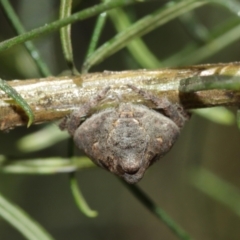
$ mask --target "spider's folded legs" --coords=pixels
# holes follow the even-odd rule
[[[134,91],[146,99],[151,101],[155,104],[157,109],[161,111],[164,115],[168,117],[172,120],[178,125],[176,126],[182,127],[186,121],[187,120],[189,119],[190,115],[180,104],[175,103],[175,104],[171,102],[165,97],[160,98],[156,96],[150,92],[146,91],[147,90],[140,89],[132,85],[128,84],[128,88],[129,87]]]
[[[75,110],[69,115],[64,118],[59,125],[59,127],[62,131],[63,130],[67,129],[69,133],[72,137],[77,129],[85,119],[88,114],[92,108],[96,106],[106,95],[107,93],[110,89],[110,87],[106,87],[98,93],[97,94],[97,95],[93,97],[87,102],[82,105],[77,109]]]

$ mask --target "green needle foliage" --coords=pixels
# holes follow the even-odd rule
[[[105,43],[94,52],[94,54],[91,54],[83,64],[82,71],[84,73],[88,71],[92,66],[99,63],[124,47],[132,40],[135,38],[143,36],[143,35],[168,22],[186,12],[206,4],[206,2],[200,2],[193,0],[183,0],[181,1],[177,1],[170,4],[166,4],[166,6],[143,18],[138,21],[125,30],[116,35],[112,39]]]
[[[76,22],[79,21],[92,17],[100,13],[113,8],[117,7],[126,6],[130,4],[132,4],[136,2],[135,0],[116,0],[114,1],[113,1],[97,5],[81,11],[70,16],[66,18],[59,20],[56,21],[41,27],[20,35],[11,39],[4,41],[0,43],[0,52],[16,45],[24,42],[41,36],[54,31],[58,30],[63,27]]]
[[[10,96],[25,112],[29,119],[28,122],[27,126],[29,127],[32,124],[34,120],[34,115],[29,105],[15,89],[10,86],[9,86],[7,82],[1,79],[0,80],[0,89],[2,90]]]
[[[0,194],[0,216],[8,222],[15,228],[19,230],[26,239],[31,240],[53,240],[53,238],[36,222],[26,213],[21,209],[13,204],[8,200]]]
[[[92,40],[91,38],[87,53],[87,57],[89,57],[96,49],[100,36],[105,25],[108,14],[107,12],[103,12],[98,16],[92,36]],[[106,0],[102,2],[106,2],[110,0]]]
[[[31,41],[26,41],[28,42],[24,42],[24,44],[27,50],[34,61],[40,72],[42,76],[46,77],[51,75],[51,73],[48,67],[45,63],[41,58],[39,53],[37,49]],[[1,0],[0,3],[1,3],[6,15],[9,19],[10,22],[13,28],[16,32],[18,35],[26,33],[25,32],[25,30],[18,17],[8,0]]]
[[[226,76],[219,76],[215,75],[213,76],[197,76],[192,78],[184,79],[181,81],[179,89],[182,92],[193,92],[203,90],[217,89],[236,90],[236,91],[240,89],[240,80],[239,76],[230,76],[232,75]]]
[[[73,9],[72,0],[61,0],[59,19],[43,26],[26,32],[8,0],[0,0],[3,8],[18,36],[4,41],[0,43],[0,53],[18,44],[24,43],[27,50],[35,61],[36,65],[43,76],[51,75],[47,66],[30,40],[58,30],[60,31],[62,49],[65,60],[73,75],[79,74],[74,61],[71,33],[71,24],[96,16],[96,22],[88,47],[85,61],[82,65],[82,72],[86,73],[92,67],[127,46],[130,56],[143,68],[155,68],[166,65],[171,66],[188,63],[192,64],[213,55],[233,42],[240,38],[239,20],[234,18],[223,22],[216,29],[208,30],[195,15],[193,10],[211,3],[217,4],[234,14],[240,12],[240,3],[234,0],[229,1],[219,0],[204,1],[188,0],[169,1],[162,7],[140,18],[136,22],[132,21],[130,15],[122,7],[142,2],[150,2],[150,0],[141,1],[133,0],[106,0],[92,7],[87,8],[72,14]],[[97,212],[89,208],[78,186],[75,174],[76,171],[96,166],[88,159],[74,156],[73,144],[69,143],[68,158],[55,157],[12,160],[1,155],[0,162],[0,172],[7,174],[36,174],[41,175],[48,174],[69,173],[70,187],[76,204],[82,213],[91,218],[97,216]],[[180,17],[182,23],[192,34],[192,42],[180,51],[169,58],[158,60],[163,57],[156,56],[140,37]],[[225,204],[239,215],[239,194],[235,188],[206,171],[202,171],[193,177],[194,186],[216,200]],[[53,239],[39,224],[34,221],[24,212],[0,195],[0,216],[8,222],[28,239],[34,240],[41,239]],[[225,89],[236,91],[240,89],[240,79],[231,73],[225,76],[205,76],[183,79],[179,88],[181,92],[189,93],[198,91],[214,89]],[[179,226],[165,211],[155,204],[146,193],[136,186],[130,186],[124,183],[139,202],[169,228],[181,240],[192,239],[188,233]],[[48,126],[39,131],[24,137],[17,143],[22,152],[32,152],[42,150],[66,138],[65,134],[54,133],[53,129]],[[34,122],[34,117],[31,109],[27,102],[11,87],[4,80],[0,80],[0,89],[5,92],[13,99],[11,103],[19,105],[29,118],[28,127]],[[211,114],[205,113],[206,118],[215,119],[222,123],[228,124],[233,122],[232,116],[224,107]],[[109,17],[118,33],[98,47],[100,40]],[[222,186],[224,191],[235,197],[229,198],[220,191],[215,191],[217,187]],[[238,110],[238,125],[240,125],[240,115]],[[230,117],[221,120],[222,115]]]
[[[192,170],[190,175],[191,179],[191,183],[199,190],[218,201],[225,205],[230,209],[236,214],[240,217],[240,207],[239,203],[240,199],[240,193],[239,189],[234,186],[226,181],[223,180],[213,173],[203,168],[201,168],[196,170]]]
[[[179,239],[186,240],[190,240],[192,239],[178,224],[174,222],[168,214],[162,209],[155,204],[141,189],[134,185],[130,185],[128,184],[124,181],[122,181],[123,183],[139,201],[150,211],[161,221],[165,223]]]
[[[79,73],[74,63],[74,59],[72,47],[71,38],[71,25],[67,25],[66,27],[60,29],[60,32],[62,47],[65,59],[68,65],[71,70],[73,75],[79,75]],[[72,5],[72,0],[61,0],[60,11],[60,19],[63,19],[70,16],[71,15]]]

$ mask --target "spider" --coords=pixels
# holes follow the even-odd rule
[[[88,157],[99,166],[100,166],[119,176],[129,183],[137,183],[143,176],[147,168],[157,160],[166,154],[171,148],[179,135],[180,130],[188,119],[189,115],[180,104],[173,104],[165,97],[161,98],[157,97],[151,93],[131,85],[128,85],[134,92],[151,101],[155,104],[157,110],[150,109],[143,105],[139,105],[131,103],[120,103],[116,108],[107,108],[92,115],[84,120],[92,108],[96,107],[107,95],[111,87],[105,88],[101,91],[88,102],[84,104],[74,111],[68,116],[63,119],[59,126],[61,130],[67,129],[69,133],[73,136],[75,144],[79,149],[83,150]]]

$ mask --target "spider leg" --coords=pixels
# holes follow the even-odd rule
[[[178,125],[176,126],[182,127],[186,121],[187,120],[189,119],[190,115],[183,107],[182,105],[175,103],[177,104],[174,104],[171,102],[165,97],[160,98],[149,92],[143,89],[138,88],[132,85],[128,84],[127,86],[140,95],[144,98],[153,102],[156,107],[156,109],[161,110],[161,111],[164,115],[168,117],[172,120]]]
[[[99,103],[105,97],[107,93],[110,89],[110,87],[106,87],[95,96],[90,99],[91,100],[87,102],[82,105],[77,109],[73,111],[70,115],[67,116],[60,122],[59,127],[62,130],[67,129],[69,133],[69,134],[73,136],[76,130],[84,120],[84,118],[88,115],[89,111]]]

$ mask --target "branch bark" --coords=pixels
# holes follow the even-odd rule
[[[170,68],[154,70],[143,70],[115,72],[105,71],[101,73],[94,73],[73,77],[53,77],[37,79],[7,81],[29,104],[35,116],[35,124],[56,120],[62,118],[80,105],[87,101],[100,90],[107,86],[111,86],[109,96],[104,102],[102,107],[115,106],[120,102],[127,102],[140,103],[152,108],[154,107],[151,102],[143,99],[126,86],[130,84],[153,92],[160,97],[166,96],[174,103],[181,103],[187,109],[210,107],[217,106],[240,105],[240,91],[224,90],[211,90],[188,93],[180,92],[179,89],[180,82],[187,78],[216,75],[221,75],[240,76],[240,63],[231,63],[227,64],[215,64],[199,65],[181,68]],[[22,109],[5,93],[0,90],[0,130],[8,130],[18,126],[27,125],[27,118]]]

